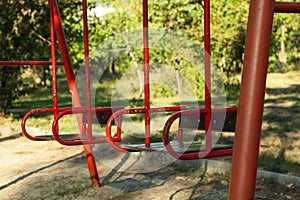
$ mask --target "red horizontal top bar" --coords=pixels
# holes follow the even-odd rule
[[[48,66],[52,65],[52,62],[50,61],[0,61],[0,66],[12,66],[27,65],[44,66]],[[56,62],[56,65],[64,65],[64,62]]]
[[[276,2],[275,5],[275,10],[273,11],[280,13],[300,13],[300,2]]]

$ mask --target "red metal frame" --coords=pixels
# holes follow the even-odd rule
[[[300,4],[299,2],[295,3],[297,2],[275,2],[275,5],[274,12],[281,13],[300,13]]]
[[[22,129],[25,136],[32,140],[40,141],[45,139],[33,136],[26,131],[26,122],[28,118],[34,114],[41,113],[54,113],[54,120],[52,126],[53,137],[60,143],[64,145],[84,145],[85,153],[87,157],[87,161],[91,176],[93,185],[100,185],[100,184],[90,144],[106,142],[108,141],[114,148],[123,152],[127,152],[127,150],[116,145],[116,142],[121,140],[121,122],[123,114],[144,113],[145,129],[145,147],[149,148],[151,143],[150,134],[150,113],[155,112],[181,111],[186,108],[183,106],[179,106],[155,108],[150,108],[149,71],[149,53],[148,18],[148,0],[143,0],[143,28],[144,62],[144,108],[125,109],[117,111],[117,109],[111,108],[91,108],[90,80],[89,63],[88,59],[89,55],[88,33],[87,14],[87,4],[86,0],[82,0],[83,20],[84,56],[86,80],[86,106],[82,106],[79,95],[78,89],[76,85],[75,78],[70,57],[68,51],[67,45],[56,0],[48,0],[50,12],[51,61],[23,61],[11,62],[7,61],[0,64],[5,65],[52,65],[52,84],[53,108],[36,109],[29,112],[25,115],[22,121]],[[210,0],[204,0],[204,35],[205,40],[204,44],[205,54],[205,81],[206,85],[205,90],[205,108],[198,111],[194,111],[205,115],[206,121],[205,127],[206,133],[206,146],[205,157],[210,157],[230,155],[232,151],[226,151],[212,152],[211,120],[212,112],[217,112],[211,109],[211,103],[210,88],[211,90],[210,71],[211,62],[210,59]],[[56,65],[64,65],[69,88],[71,92],[74,108],[58,108],[56,77]],[[71,114],[76,114],[79,130],[78,137],[83,139],[83,135],[87,135],[87,139],[72,141],[66,141],[60,137],[58,124],[60,119],[64,116]],[[92,130],[92,112],[105,112],[107,111],[116,111],[107,122],[107,126],[106,133],[107,139],[93,139]],[[167,149],[173,155],[181,159],[193,159],[203,157],[201,153],[178,156],[169,144],[168,137],[168,129],[165,129],[163,137]],[[56,40],[55,36],[57,36],[59,49],[64,62],[56,62],[56,49],[55,44]],[[117,137],[111,137],[111,131],[112,121],[118,120]],[[191,112],[180,112],[169,119],[165,127],[171,123],[175,116],[183,115]],[[83,126],[82,121],[84,112],[87,114],[87,124]],[[223,109],[222,112],[227,112],[231,109]]]
[[[52,65],[52,60],[51,62],[47,61],[0,61],[0,66],[26,66],[24,65],[33,66],[48,66]],[[64,65],[64,62],[56,62],[56,65]]]
[[[144,108],[121,109],[117,108],[91,108],[89,67],[88,56],[89,56],[88,41],[87,8],[87,0],[82,0],[85,63],[86,83],[86,106],[82,106],[67,46],[56,0],[48,0],[50,13],[51,61],[1,61],[0,65],[23,65],[52,66],[52,83],[53,107],[29,111],[22,120],[22,130],[25,136],[32,140],[39,141],[44,139],[30,135],[26,129],[26,120],[35,113],[54,113],[54,120],[52,125],[53,137],[60,143],[66,145],[83,145],[91,178],[93,185],[100,186],[100,183],[95,162],[90,144],[106,142],[110,143],[112,147],[122,152],[128,152],[125,148],[119,146],[114,142],[121,141],[122,115],[129,114],[144,113],[145,129],[145,147],[149,148],[151,144],[150,135],[150,112],[160,112],[179,111],[171,116],[164,125],[163,138],[165,147],[174,157],[185,160],[231,155],[233,152],[232,170],[230,182],[229,199],[253,199],[254,195],[259,146],[262,118],[268,58],[273,16],[274,12],[295,13],[300,13],[300,3],[288,2],[276,2],[272,0],[251,0],[245,51],[245,56],[238,112],[234,150],[212,151],[211,124],[211,118],[213,113],[222,113],[237,112],[237,108],[226,108],[212,109],[210,91],[211,87],[210,74],[211,63],[210,58],[210,0],[204,0],[204,18],[205,80],[206,84],[205,91],[205,108],[198,110],[188,110],[183,106],[150,108],[149,73],[149,53],[148,18],[148,0],[143,0],[144,74]],[[206,145],[206,150],[202,152],[189,154],[180,154],[173,149],[170,143],[169,130],[173,122],[182,116],[194,114],[205,115]],[[58,108],[56,77],[56,65],[63,65],[64,67],[74,107],[70,108]],[[64,115],[76,114],[79,130],[78,137],[87,136],[82,141],[64,141],[59,134],[59,121]],[[114,111],[106,124],[106,139],[93,139],[92,130],[92,113]],[[117,137],[111,137],[111,128],[115,119],[117,123]],[[59,63],[56,59],[56,38],[63,61]],[[83,114],[87,114],[87,123],[83,125]]]

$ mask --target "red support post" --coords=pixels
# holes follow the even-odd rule
[[[71,59],[69,55],[69,51],[68,50],[64,32],[63,29],[60,15],[57,2],[56,0],[53,0],[53,4],[54,8],[53,7],[54,17],[54,22],[55,32],[58,42],[58,44],[64,64],[64,67],[66,75],[68,82],[68,86],[72,96],[72,101],[74,106],[81,106],[81,103],[79,94],[78,89],[76,85],[74,72],[73,71]],[[77,121],[82,121],[82,117],[76,116],[78,117]],[[51,4],[51,0],[48,0],[49,4],[50,6]],[[81,122],[79,126],[81,127]]]
[[[254,199],[259,149],[262,119],[264,104],[264,98],[267,72],[270,41],[271,37],[274,8],[275,0],[251,0],[246,39],[245,54],[239,103],[235,138],[230,182],[229,193],[229,199],[237,200],[246,199]]]
[[[53,6],[54,18],[54,26],[56,35],[58,40],[58,44],[64,64],[64,67],[66,75],[68,82],[68,86],[72,96],[72,102],[75,107],[79,107],[82,106],[80,99],[79,93],[78,89],[76,85],[75,76],[73,71],[72,64],[69,54],[62,25],[58,7],[57,2],[56,0],[52,0],[48,0],[49,6]],[[100,186],[100,183],[98,175],[94,157],[92,151],[91,145],[87,144],[85,145],[84,146],[84,150],[86,157],[87,163],[89,170],[92,183],[93,186]],[[82,118],[83,120],[82,114],[76,114],[78,125],[80,132],[82,129]]]
[[[53,8],[54,8],[53,4],[54,4],[53,0],[50,1],[51,4],[49,5],[50,11],[50,31],[51,49],[51,58],[52,76],[52,94],[53,98],[54,120],[57,116],[58,112],[57,86],[56,73],[56,52],[55,37],[54,18],[54,13]]]
[[[149,81],[149,46],[148,27],[148,0],[143,0],[143,37],[144,57],[144,106],[146,110],[144,118],[145,122],[145,145],[148,149],[150,146],[151,141],[150,138],[150,91],[149,86],[150,88]]]
[[[87,125],[88,123],[87,131],[88,139],[91,140],[92,138],[92,126],[91,107],[91,100],[90,83],[90,79],[89,60],[89,46],[88,37],[87,10],[87,2],[86,0],[82,0],[83,20],[83,27],[84,47],[84,53],[85,73],[85,78],[86,94],[86,98],[87,118]]]
[[[90,82],[89,59],[88,35],[87,12],[87,2],[88,1],[84,0],[82,2],[83,18],[83,22],[84,42],[85,67],[86,79],[85,77],[86,83],[86,99],[87,117],[88,125],[87,130],[88,136],[88,140],[92,140],[92,132],[91,101],[90,86]],[[101,186],[98,174],[94,156],[93,155],[92,147],[89,143],[84,145],[84,150],[89,170],[90,176],[92,183],[93,186],[97,186],[99,187]],[[81,131],[81,126],[80,129]]]
[[[205,75],[205,104],[205,108],[207,112],[205,116],[205,121],[206,139],[205,137],[206,143],[206,149],[207,153],[211,151],[212,149],[212,142],[211,121],[212,114],[211,109],[211,92],[210,94],[211,88],[211,55],[210,34],[210,0],[204,0],[204,39],[205,37],[204,44],[204,63],[205,67],[204,71]]]

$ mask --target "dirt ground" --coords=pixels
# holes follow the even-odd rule
[[[155,199],[160,200],[170,199],[174,200],[191,199],[227,199],[228,194],[229,174],[225,172],[220,174],[210,174],[203,169],[199,169],[197,174],[193,174],[191,170],[191,166],[187,167],[181,166],[172,160],[163,158],[163,156],[153,157],[149,165],[145,164],[145,157],[142,158],[136,155],[118,154],[111,154],[109,149],[104,150],[98,146],[94,146],[98,170],[101,181],[102,187],[98,188],[90,186],[89,174],[81,146],[71,147],[63,146],[55,142],[36,142],[30,141],[23,137],[20,132],[19,127],[10,126],[8,121],[7,126],[0,129],[0,143],[1,147],[0,156],[0,200],[23,199],[99,199],[103,200],[108,199],[129,199],[138,200],[142,199],[146,200]],[[265,179],[259,179],[256,188],[256,199],[300,199],[300,191],[291,185],[280,185],[271,180]]]

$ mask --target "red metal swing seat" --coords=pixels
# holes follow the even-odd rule
[[[232,155],[232,145],[222,144],[216,144],[207,148],[205,142],[189,141],[183,141],[184,129],[193,129],[200,130],[205,132],[205,118],[206,112],[204,109],[200,110],[185,110],[183,106],[180,110],[169,117],[165,124],[162,132],[163,142],[151,142],[147,147],[147,143],[138,144],[116,143],[111,136],[111,126],[115,117],[119,117],[124,114],[132,114],[136,112],[136,109],[124,109],[116,112],[107,120],[107,138],[112,147],[117,150],[123,152],[153,151],[168,152],[173,156],[180,159],[194,159],[214,157],[227,156]],[[229,108],[225,109],[213,109],[210,130],[218,132],[235,132],[235,128],[237,112],[237,108]],[[170,128],[177,119],[179,119],[178,129],[176,140],[170,141],[169,132],[170,134]],[[165,111],[166,108],[153,108],[153,111]],[[181,108],[169,107],[172,109],[166,111],[172,111]],[[122,127],[118,128],[122,130]]]

